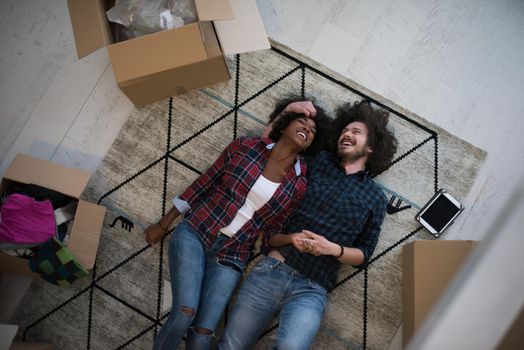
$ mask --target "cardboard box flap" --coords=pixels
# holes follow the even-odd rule
[[[111,39],[109,27],[103,5],[100,0],[68,0],[68,7],[74,35],[77,54],[79,59],[110,43]]]
[[[221,20],[230,20],[234,18],[232,9],[228,0],[195,0],[195,5],[199,21]]]
[[[88,269],[92,269],[94,265],[102,227],[106,210],[105,207],[81,200],[79,201],[68,245],[70,250],[84,267]]]
[[[18,331],[18,325],[6,324],[0,324],[0,349],[10,349],[10,346],[14,339]]]
[[[166,71],[173,68],[186,65],[205,60],[208,58],[198,23],[193,23],[176,29],[163,31],[108,46],[108,49],[117,83],[121,83]],[[165,44],[170,42],[170,46]]]
[[[18,154],[4,174],[4,179],[7,179],[27,184],[31,183],[46,187],[72,197],[78,198],[85,187],[90,177],[90,173],[77,169],[64,166],[50,161],[32,157],[26,155]]]
[[[230,0],[231,7],[233,11],[234,20],[225,21],[214,21],[215,28],[224,54],[228,55],[265,49],[269,49],[270,45],[260,14],[256,5],[255,0]]]
[[[54,350],[54,345],[49,343],[30,342],[20,341],[15,341],[9,349],[10,350]]]
[[[30,269],[28,260],[12,256],[7,254],[3,252],[0,252],[0,271],[3,271],[22,275],[27,276],[33,278],[37,278],[41,276]]]
[[[139,106],[156,101],[160,98],[179,95],[188,91],[208,86],[211,84],[230,79],[229,72],[225,62],[225,58],[221,55],[205,61],[153,75],[147,77],[143,79],[137,79],[127,83],[119,84],[119,86],[122,90],[135,105]],[[203,22],[208,23],[212,26],[211,22]]]

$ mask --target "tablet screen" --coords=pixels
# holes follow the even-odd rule
[[[440,195],[427,209],[421,216],[421,218],[434,228],[437,232],[441,232],[448,222],[452,220],[453,218],[460,210],[456,205],[443,195]]]

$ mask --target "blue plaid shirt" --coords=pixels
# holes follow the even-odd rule
[[[387,201],[384,194],[367,173],[361,171],[355,174],[347,175],[339,165],[339,160],[329,152],[322,152],[308,164],[309,185],[308,190],[298,207],[288,219],[286,229],[288,233],[300,232],[304,229],[322,235],[332,242],[348,247],[358,248],[363,252],[366,263],[372,255],[379,237],[380,227],[385,216]],[[340,263],[334,256],[315,256],[308,253],[301,253],[291,245],[281,251],[284,255],[285,262],[299,272],[322,285],[328,291],[335,286]]]

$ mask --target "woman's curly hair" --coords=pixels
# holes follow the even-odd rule
[[[276,142],[281,137],[282,133],[292,121],[298,118],[304,117],[304,114],[299,114],[290,112],[280,115],[288,104],[299,101],[305,101],[297,97],[288,97],[278,101],[273,111],[269,117],[270,122],[273,123],[271,132],[269,134],[269,138]],[[314,140],[308,148],[302,153],[313,156],[324,150],[328,150],[328,142],[331,120],[326,114],[324,110],[318,106],[309,97],[307,100],[312,101],[317,112],[316,116],[313,119],[316,125],[316,132]]]
[[[389,167],[396,152],[397,148],[398,142],[394,134],[387,127],[389,117],[386,111],[379,109],[373,108],[368,100],[363,100],[353,104],[349,103],[343,105],[338,108],[336,112],[336,117],[332,125],[331,137],[329,143],[332,152],[336,154],[338,147],[338,140],[343,129],[349,124],[353,122],[361,122],[365,124],[368,130],[368,135],[367,144],[373,151],[369,156],[366,165],[366,170],[372,176],[378,175]]]

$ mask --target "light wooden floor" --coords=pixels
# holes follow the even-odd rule
[[[502,205],[524,174],[524,48],[524,0],[477,1],[435,0],[257,0],[269,36],[311,57],[488,152],[488,157],[468,197],[462,200],[467,209],[445,235],[445,239],[482,239],[486,231],[494,222]],[[0,175],[5,170],[18,151],[91,171],[95,171],[133,107],[116,86],[106,50],[102,49],[81,60],[77,59],[65,0],[1,0],[0,9]]]

